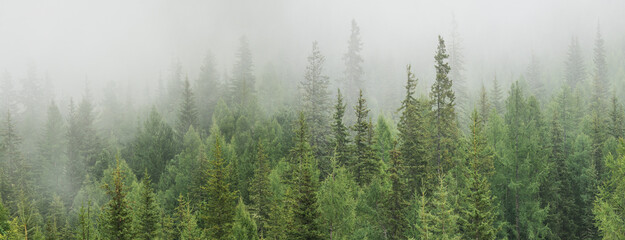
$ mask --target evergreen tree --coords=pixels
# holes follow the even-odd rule
[[[89,201],[86,208],[84,202],[82,203],[79,211],[78,220],[78,227],[74,236],[75,239],[84,240],[89,240],[96,239],[96,232],[93,225],[92,218],[91,205],[93,204]]]
[[[192,125],[196,129],[198,129],[198,113],[195,100],[194,94],[190,86],[188,78],[186,76],[182,93],[182,101],[180,105],[180,109],[178,115],[176,130],[177,134],[179,140],[183,139],[184,135],[189,129]]]
[[[449,73],[449,77],[453,83],[452,89],[456,98],[455,110],[461,127],[468,125],[468,117],[469,111],[468,107],[469,98],[466,87],[466,80],[464,74],[465,69],[464,64],[464,56],[463,52],[462,39],[458,31],[458,25],[454,16],[452,23],[451,42],[449,48],[449,65],[450,69]]]
[[[470,126],[471,136],[469,147],[469,156],[467,170],[466,184],[467,188],[462,194],[463,202],[467,204],[461,209],[460,228],[467,239],[496,239],[494,198],[491,193],[490,183],[488,177],[492,174],[493,168],[493,154],[486,141],[483,130],[483,124],[476,109],[472,115],[472,123]]]
[[[332,162],[333,170],[329,176],[322,182],[318,192],[319,216],[319,220],[323,233],[323,237],[329,239],[345,239],[353,233],[356,219],[356,202],[354,188],[356,184],[344,167],[339,166],[334,159]]]
[[[406,187],[408,188],[410,196],[414,195],[427,179],[428,159],[429,144],[427,140],[428,136],[426,116],[423,115],[424,111],[423,106],[415,97],[417,80],[414,75],[410,70],[410,64],[407,69],[406,95],[399,110],[403,110],[398,125],[400,146],[399,147],[401,161],[405,166]]]
[[[70,181],[72,185],[72,190],[77,191],[80,187],[87,173],[93,176],[101,176],[101,171],[93,171],[98,159],[98,155],[102,150],[100,137],[98,135],[94,125],[95,115],[89,92],[87,92],[76,109],[75,105],[70,101],[69,117],[68,124],[68,148],[67,152],[68,158],[68,173]]]
[[[42,135],[39,142],[39,152],[41,171],[39,174],[39,184],[45,191],[60,194],[62,194],[64,198],[68,189],[65,188],[68,183],[65,177],[65,169],[67,165],[67,160],[65,154],[65,148],[66,150],[64,135],[66,131],[63,124],[63,119],[59,110],[55,103],[53,101],[48,108],[47,121]],[[63,199],[67,201],[69,199]]]
[[[349,145],[349,135],[348,130],[343,121],[346,105],[343,101],[343,97],[341,93],[340,89],[337,89],[337,102],[335,106],[335,111],[333,117],[334,120],[332,124],[334,154],[334,157],[340,166],[346,166],[351,163]]]
[[[3,202],[1,197],[0,200],[0,239],[4,239],[2,237],[7,235],[7,234],[10,230],[9,219],[10,215],[7,208],[4,207]]]
[[[407,225],[406,210],[408,206],[407,196],[409,196],[405,183],[404,165],[400,153],[397,149],[393,149],[391,152],[390,168],[388,170],[389,178],[391,185],[391,190],[386,200],[386,216],[388,223],[388,236],[392,239],[405,239],[404,235],[407,229]]]
[[[212,52],[208,51],[203,59],[198,78],[195,84],[195,88],[198,110],[198,117],[200,121],[198,121],[198,127],[204,132],[208,132],[212,123],[212,116],[221,94],[222,87],[219,81],[219,76],[216,67],[215,58]]]
[[[229,172],[222,154],[221,138],[216,136],[213,151],[213,158],[211,162],[211,167],[208,174],[209,178],[206,185],[201,186],[202,190],[207,191],[208,195],[208,200],[203,207],[201,218],[207,224],[207,228],[210,238],[215,239],[228,239],[230,235],[236,207],[235,203],[237,196],[237,192],[233,192],[228,181],[229,177]]]
[[[578,85],[584,81],[586,77],[585,66],[584,67],[583,57],[579,45],[577,37],[573,37],[569,46],[567,57],[565,64],[566,66],[566,71],[565,76],[566,82],[571,89],[576,89]]]
[[[482,125],[485,126],[488,121],[488,118],[490,114],[491,110],[491,102],[489,101],[486,89],[482,83],[482,86],[480,90],[478,104],[479,118],[482,122]]]
[[[607,70],[606,55],[605,51],[604,42],[599,27],[597,27],[597,33],[595,41],[593,61],[595,66],[594,67],[593,82],[592,105],[593,109],[602,112],[605,110],[605,102],[607,99],[609,84],[607,77]]]
[[[625,223],[625,212],[622,201],[625,197],[625,185],[623,181],[625,175],[623,169],[625,169],[625,143],[621,140],[616,158],[610,154],[605,158],[606,170],[606,177],[599,188],[599,192],[594,203],[594,207],[593,212],[595,216],[595,223],[603,239],[625,239],[625,229],[622,227]]]
[[[137,217],[136,222],[137,222],[137,226],[135,230],[135,239],[143,239],[147,240],[156,238],[158,235],[159,212],[158,207],[156,200],[156,195],[155,195],[151,186],[151,180],[147,170],[146,170],[141,183],[140,196],[139,202],[138,202],[135,216]]]
[[[348,41],[348,49],[343,58],[346,68],[344,72],[345,76],[344,89],[346,90],[346,94],[347,102],[353,102],[357,97],[358,93],[358,89],[364,89],[364,81],[362,77],[363,73],[364,73],[362,67],[363,59],[361,55],[362,47],[362,41],[360,35],[360,29],[355,20],[353,18],[351,24],[351,32],[350,37]]]
[[[367,116],[370,110],[366,107],[366,101],[363,97],[361,90],[358,98],[358,102],[354,109],[356,113],[356,122],[352,129],[355,133],[354,140],[355,149],[353,162],[350,165],[351,169],[354,174],[356,180],[360,186],[367,185],[373,177],[377,176],[380,170],[379,162],[373,153],[372,144],[372,136],[371,132],[373,131],[371,124],[367,122]]]
[[[449,190],[448,185],[449,180],[441,176],[437,187],[433,194],[431,214],[432,218],[431,225],[432,239],[460,239],[461,235],[458,226],[459,217],[456,212]]]
[[[439,36],[439,41],[436,56],[435,54],[436,67],[436,80],[432,86],[430,96],[432,98],[433,116],[434,120],[433,133],[434,157],[437,168],[437,173],[440,175],[446,172],[454,166],[453,159],[453,155],[455,151],[458,138],[457,120],[455,110],[455,94],[452,88],[452,80],[447,77],[450,70],[449,64],[445,61],[449,56],[446,51],[444,39]]]
[[[503,93],[500,87],[496,77],[494,77],[493,84],[493,88],[491,91],[491,103],[494,108],[498,114],[504,113],[503,112],[504,108],[502,104]]]
[[[318,176],[316,172],[315,160],[308,142],[303,139],[308,139],[307,125],[303,113],[300,113],[296,134],[298,142],[292,151],[294,155],[296,163],[293,178],[293,190],[290,201],[291,205],[292,217],[288,234],[288,239],[301,239],[306,240],[321,239],[321,233],[318,224],[319,213],[317,200]]]
[[[147,172],[155,182],[159,182],[168,162],[174,158],[179,148],[179,143],[173,140],[175,134],[171,127],[165,123],[154,106],[143,124],[136,134],[135,138],[127,149],[129,162],[130,166],[139,178],[143,178],[143,170],[147,169]]]
[[[265,235],[272,204],[271,202],[272,194],[270,187],[270,182],[269,175],[271,171],[269,163],[263,147],[262,140],[258,144],[258,150],[256,156],[257,167],[256,168],[253,179],[250,185],[251,197],[250,195],[251,205],[250,211],[252,212],[258,227],[258,232],[261,237]]]
[[[414,239],[421,239],[426,240],[433,239],[432,224],[434,217],[430,212],[431,204],[428,197],[426,197],[425,190],[423,188],[420,195],[415,194],[415,198],[416,206],[415,210],[416,214],[416,220],[413,227],[414,229],[412,232],[411,236],[414,236]]]
[[[323,65],[325,61],[325,57],[320,52],[316,42],[313,42],[311,55],[308,58],[308,66],[306,67],[305,80],[299,84],[303,91],[303,110],[307,118],[307,122],[310,128],[310,140],[316,157],[320,162],[322,172],[326,174],[329,170],[329,143],[328,139],[329,131],[329,93],[327,89],[329,82],[328,77],[323,74]]]
[[[255,102],[255,78],[253,74],[253,68],[252,57],[247,38],[241,36],[240,41],[240,45],[237,54],[237,61],[233,67],[232,71],[231,90],[230,100],[238,106],[247,106]]]
[[[616,96],[613,96],[611,100],[611,104],[610,108],[608,126],[608,133],[616,139],[625,137],[625,111],[622,105],[617,100]]]
[[[133,235],[131,231],[132,216],[130,210],[131,212],[126,196],[128,192],[124,184],[124,179],[118,155],[116,158],[116,167],[113,173],[113,186],[106,184],[104,186],[110,199],[108,203],[103,207],[102,220],[103,228],[105,231],[103,235],[105,239],[113,239],[118,240],[133,239]]]
[[[245,205],[242,199],[240,198],[238,203],[236,209],[232,231],[231,239],[236,240],[258,240],[259,238],[256,224],[250,214],[247,210]]]
[[[176,234],[178,237],[178,239],[185,240],[196,240],[205,239],[202,234],[201,229],[198,228],[195,214],[192,209],[189,202],[180,195],[178,198],[178,205],[176,209],[176,224],[177,222],[176,230]],[[226,240],[226,237],[221,238]]]
[[[541,73],[541,65],[539,61],[536,56],[532,54],[531,60],[526,70],[525,77],[529,85],[531,92],[540,100],[544,100],[546,96],[545,97],[545,92],[544,85],[542,81]]]

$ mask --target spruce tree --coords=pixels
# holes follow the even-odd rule
[[[362,41],[360,35],[360,29],[358,25],[354,19],[352,19],[351,24],[351,32],[350,37],[348,41],[348,49],[343,58],[346,68],[344,72],[345,76],[344,88],[346,93],[347,102],[353,102],[357,97],[358,93],[358,89],[364,89],[364,82],[362,76],[364,72],[362,68],[363,59],[361,55],[362,47]]]
[[[436,189],[433,193],[431,214],[432,218],[431,225],[432,239],[461,239],[458,223],[459,217],[452,201],[452,197],[448,187],[450,179],[440,175]]]
[[[341,93],[340,89],[337,89],[337,101],[335,107],[335,111],[333,115],[333,121],[332,126],[333,138],[334,157],[340,166],[346,166],[351,163],[351,156],[349,146],[349,136],[348,129],[345,125],[343,121],[346,105],[343,101],[343,97]]]
[[[525,78],[529,86],[532,93],[540,100],[545,100],[545,92],[544,85],[542,81],[541,73],[541,65],[537,57],[533,53],[531,57],[530,63],[527,68],[525,74]]]
[[[232,231],[231,240],[258,240],[259,238],[256,224],[249,212],[247,211],[246,207],[241,198],[240,198],[238,203],[236,209]]]
[[[453,83],[452,88],[455,94],[456,99],[455,110],[458,117],[459,124],[463,127],[469,124],[468,121],[469,121],[468,117],[470,109],[468,109],[469,98],[466,86],[466,80],[464,74],[465,69],[464,64],[464,58],[462,40],[458,30],[458,25],[454,16],[452,23],[451,39],[449,49],[449,65],[450,69],[449,73],[449,77]]]
[[[573,37],[569,46],[567,57],[565,64],[566,68],[565,77],[566,82],[571,89],[576,89],[578,85],[584,81],[586,77],[586,73],[583,58],[577,37]]]
[[[219,74],[216,69],[215,57],[212,52],[208,51],[203,59],[198,78],[195,83],[195,88],[198,110],[198,119],[199,117],[198,127],[204,132],[208,132],[212,123],[212,116],[221,94],[222,87],[219,81]]]
[[[406,95],[399,110],[403,110],[398,124],[399,136],[399,148],[402,164],[405,165],[405,171],[406,185],[409,196],[414,195],[423,184],[423,181],[427,181],[428,157],[429,148],[427,139],[429,136],[427,135],[426,118],[423,114],[424,112],[423,105],[415,98],[417,81],[410,69],[411,65],[407,65],[407,72]]]
[[[408,225],[406,216],[406,212],[408,205],[407,197],[409,192],[406,187],[405,180],[404,165],[400,153],[397,149],[393,149],[391,152],[390,166],[387,172],[389,175],[389,180],[391,184],[391,190],[385,202],[387,223],[388,227],[388,236],[392,239],[405,239],[405,235]]]
[[[616,139],[625,137],[625,111],[622,104],[619,103],[615,95],[614,94],[611,100],[611,104],[609,114],[608,129],[608,133]]]
[[[85,202],[82,203],[79,211],[78,220],[78,225],[74,237],[75,239],[84,240],[89,240],[96,239],[96,232],[93,224],[91,206],[92,204],[90,200],[85,208]]]
[[[493,82],[493,88],[491,91],[491,98],[490,100],[492,105],[496,111],[497,113],[502,114],[504,110],[504,108],[502,104],[503,99],[503,93],[501,87],[500,87],[496,77],[495,75]]]
[[[605,51],[604,42],[599,27],[597,27],[597,33],[595,41],[595,45],[593,50],[593,54],[594,70],[592,82],[593,87],[592,98],[592,105],[593,109],[599,111],[603,113],[605,109],[605,103],[608,97],[608,91],[609,85],[607,71],[606,55]]]
[[[354,227],[356,223],[356,201],[354,189],[356,184],[349,173],[333,159],[332,162],[333,169],[329,176],[322,182],[318,192],[318,200],[320,217],[319,220],[323,234],[322,236],[327,239],[342,239],[346,238],[354,233]]]
[[[135,230],[135,238],[147,240],[156,238],[158,236],[159,226],[158,226],[160,214],[159,213],[158,206],[156,201],[156,197],[151,186],[151,179],[149,175],[145,169],[145,173],[143,177],[140,192],[140,200],[137,205],[136,214],[135,213],[136,218],[137,226]]]
[[[599,230],[599,232],[603,239],[625,239],[625,228],[622,227],[625,222],[625,211],[623,208],[623,200],[625,197],[625,185],[623,181],[625,178],[625,172],[622,170],[625,169],[625,144],[621,138],[619,145],[617,156],[608,155],[605,159],[607,177],[603,180],[594,203],[593,213],[595,216],[595,224]]]
[[[230,89],[230,98],[231,102],[235,103],[235,106],[247,106],[255,102],[255,78],[253,74],[253,66],[252,57],[248,41],[246,37],[240,37],[240,45],[237,54],[237,60],[232,69],[232,77]]]
[[[68,201],[67,196],[67,189],[66,187],[68,183],[65,177],[65,170],[67,166],[67,159],[65,153],[66,148],[65,141],[65,136],[66,130],[64,129],[63,118],[57,106],[53,101],[48,108],[47,120],[43,133],[40,138],[38,146],[39,148],[39,152],[41,171],[39,174],[39,184],[46,192],[60,194],[63,198],[63,200]]]
[[[265,236],[272,204],[272,195],[269,176],[271,169],[261,140],[258,145],[258,150],[256,156],[257,167],[256,167],[253,179],[250,185],[251,197],[250,195],[251,205],[250,210],[253,214],[256,223],[258,227],[259,236]]]
[[[182,84],[184,84],[182,94],[182,102],[181,100],[178,116],[176,129],[177,135],[179,140],[182,140],[184,136],[192,125],[196,129],[198,129],[198,113],[195,100],[194,94],[192,90],[187,76]]]
[[[181,195],[178,198],[178,205],[175,210],[176,229],[176,235],[178,239],[195,240],[205,239],[202,233],[200,228],[198,228],[195,213],[192,208],[189,202]],[[224,235],[222,239],[228,239]],[[219,239],[217,238],[211,238],[214,239]]]
[[[495,219],[495,212],[494,199],[491,193],[490,183],[488,179],[492,173],[493,169],[493,153],[487,144],[483,129],[484,125],[478,114],[477,110],[474,110],[471,117],[470,132],[468,161],[466,181],[466,188],[461,196],[463,201],[466,205],[460,210],[460,227],[465,238],[470,239],[496,239]]]
[[[458,140],[458,131],[457,120],[455,110],[455,94],[452,88],[452,80],[447,77],[450,70],[449,64],[446,61],[448,56],[443,38],[439,36],[437,51],[435,56],[436,80],[432,86],[430,96],[432,100],[433,116],[433,128],[434,162],[437,168],[437,173],[440,175],[445,173],[450,169],[454,167],[453,158],[456,148],[456,144]]]
[[[354,158],[350,166],[351,170],[354,174],[356,180],[360,186],[367,185],[373,177],[377,176],[380,170],[379,160],[377,160],[372,148],[372,132],[373,130],[371,124],[367,122],[367,116],[370,110],[366,107],[366,101],[363,97],[361,90],[357,104],[354,108],[356,114],[356,123],[352,126],[352,130],[355,131],[354,142],[355,147]]]
[[[308,240],[321,239],[321,233],[318,224],[318,220],[319,216],[317,199],[318,177],[316,171],[315,160],[308,142],[303,140],[308,138],[307,125],[303,113],[301,113],[297,124],[296,134],[298,141],[293,151],[296,163],[293,178],[292,193],[290,202],[291,204],[292,218],[290,221],[290,227],[288,234],[289,239],[297,239]],[[302,144],[298,147],[297,144]]]
[[[133,239],[133,235],[131,231],[132,218],[130,206],[126,197],[128,191],[124,184],[124,178],[120,163],[119,156],[116,156],[116,167],[113,173],[113,186],[106,184],[104,186],[106,192],[110,199],[108,203],[103,207],[103,213],[102,221],[104,231],[103,235],[105,239],[113,239],[118,240]]]
[[[207,170],[209,178],[207,184],[200,187],[208,193],[208,200],[203,207],[201,218],[207,224],[207,228],[210,238],[215,239],[228,239],[230,235],[235,212],[237,192],[232,192],[229,181],[229,172],[222,154],[222,141],[218,135],[215,139],[213,151],[213,158],[211,161],[211,168]]]
[[[318,47],[317,42],[313,42],[312,47],[312,52],[308,59],[308,64],[304,79],[299,86],[303,89],[302,105],[310,130],[310,141],[316,157],[320,162],[322,172],[325,176],[329,170],[329,131],[329,93],[327,89],[329,82],[328,77],[323,74],[323,65],[325,61],[325,57],[321,53]]]

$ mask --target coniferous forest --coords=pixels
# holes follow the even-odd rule
[[[226,58],[205,48],[223,52],[224,46],[200,46],[195,52],[202,52],[201,65],[187,64],[175,56],[164,60],[170,67],[150,70],[154,77],[145,85],[130,86],[133,80],[80,77],[77,94],[64,90],[45,69],[29,63],[25,72],[5,70],[0,79],[0,239],[82,239],[234,239],[238,240],[281,239],[563,239],[625,239],[625,41],[623,29],[602,27],[607,18],[592,22],[592,31],[567,30],[567,40],[556,44],[558,50],[523,50],[523,63],[492,58],[510,65],[504,69],[471,63],[471,45],[464,41],[468,36],[482,40],[464,27],[462,18],[450,14],[437,18],[444,22],[437,35],[421,36],[431,43],[428,51],[404,53],[420,60],[415,63],[375,59],[366,54],[368,37],[377,37],[358,19],[334,23],[349,29],[336,37],[340,52],[319,41],[288,43],[301,47],[306,56],[264,62],[266,50],[253,47],[258,35],[237,35]],[[415,28],[397,31],[419,31]]]

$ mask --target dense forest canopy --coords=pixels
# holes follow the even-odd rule
[[[625,32],[624,3],[609,1],[583,2],[572,1],[505,3],[490,1],[464,2],[240,1],[121,2],[86,4],[78,0],[60,4],[24,1],[0,1],[0,139],[0,239],[489,239],[625,239]]]

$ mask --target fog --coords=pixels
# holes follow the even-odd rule
[[[599,24],[610,54],[625,49],[623,10],[625,6],[623,1],[395,1],[184,1],[21,1],[1,0],[0,5],[0,69],[11,74],[15,86],[19,87],[18,80],[24,78],[29,66],[36,66],[38,77],[52,82],[56,98],[81,95],[87,81],[99,99],[99,90],[112,81],[125,88],[140,89],[155,85],[159,78],[166,76],[173,61],[179,60],[191,80],[197,76],[202,59],[208,50],[215,55],[219,72],[228,72],[234,60],[239,38],[246,35],[250,44],[257,75],[269,61],[280,71],[284,71],[290,81],[300,81],[312,41],[318,41],[322,53],[326,56],[327,72],[332,82],[342,77],[343,66],[342,57],[346,50],[352,18],[360,25],[363,44],[364,78],[369,82],[391,82],[401,86],[405,64],[412,64],[418,78],[427,82],[432,80],[434,71],[432,64],[437,34],[448,38],[455,18],[462,43],[468,86],[475,87],[484,82],[488,85],[495,74],[507,81],[520,75],[533,54],[553,68],[562,68],[567,47],[572,37],[578,36],[584,57],[590,62],[593,40]],[[554,76],[553,81],[562,80]]]

